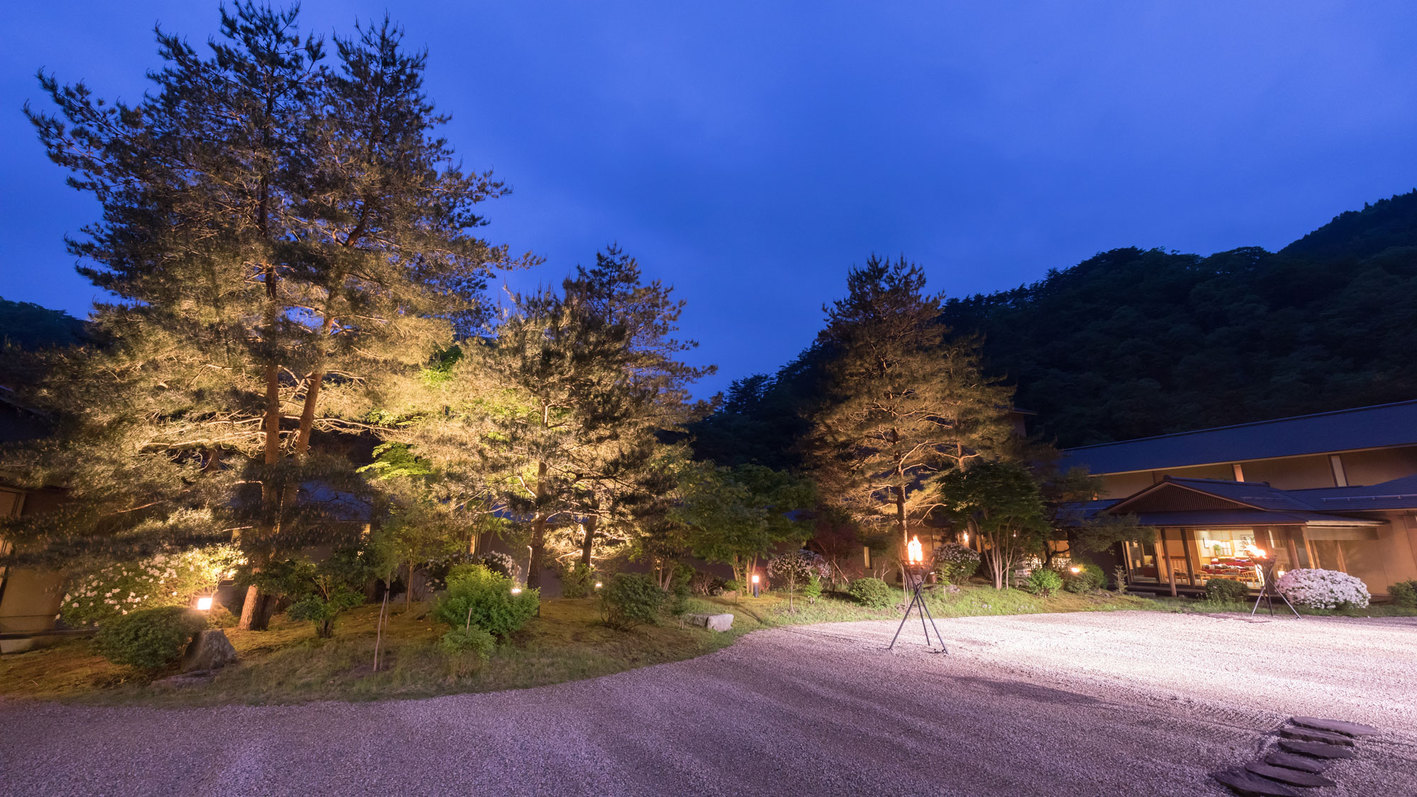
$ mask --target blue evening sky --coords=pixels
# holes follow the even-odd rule
[[[683,332],[703,344],[692,358],[722,369],[697,392],[706,397],[739,377],[775,369],[808,345],[822,321],[822,305],[843,293],[845,271],[871,254],[904,255],[925,267],[933,289],[955,296],[1011,288],[1115,246],[1161,247],[1205,254],[1250,244],[1276,249],[1342,212],[1417,186],[1417,5],[1409,2],[981,2],[977,3],[831,2],[384,2],[304,0],[305,29],[328,33],[391,11],[411,42],[429,48],[428,94],[454,119],[445,132],[470,168],[492,168],[515,192],[487,206],[489,238],[548,259],[535,273],[514,277],[513,288],[552,282],[614,240],[687,301]],[[76,273],[61,240],[97,215],[92,201],[65,187],[61,170],[49,163],[19,110],[26,99],[47,108],[32,74],[42,66],[66,82],[86,80],[100,97],[134,99],[145,89],[144,70],[157,65],[152,23],[202,42],[216,31],[216,2],[47,0],[9,7],[0,43],[0,295],[85,315],[96,291]]]

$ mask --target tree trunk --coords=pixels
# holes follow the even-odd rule
[[[264,440],[263,461],[266,466],[279,465],[281,414],[279,388],[279,369],[274,363],[266,366],[265,374],[266,388],[263,428]],[[267,473],[261,485],[262,498],[259,537],[261,546],[269,546],[279,528],[281,490],[273,474]],[[238,628],[244,630],[265,630],[268,626],[272,603],[267,595],[262,594],[258,587],[252,585],[248,590]]]
[[[411,599],[413,588],[414,562],[410,560],[407,565],[406,587],[405,594],[405,613],[411,608]]]
[[[537,503],[536,513],[533,518],[531,526],[530,554],[526,582],[528,588],[539,588],[541,584],[541,572],[544,566],[545,528],[547,520],[543,503],[545,498],[545,481],[549,470],[545,460],[538,462],[536,495]]]
[[[586,517],[583,523],[584,533],[584,538],[582,543],[581,562],[588,568],[592,567],[594,539],[598,522],[598,518],[592,515]]]

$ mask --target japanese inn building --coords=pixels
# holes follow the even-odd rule
[[[1385,597],[1391,584],[1417,577],[1417,400],[1073,448],[1064,452],[1064,466],[1084,466],[1102,481],[1098,499],[1085,508],[1088,513],[1130,515],[1157,532],[1154,544],[1127,543],[1119,553],[1132,585],[1176,592],[1194,592],[1213,579],[1234,579],[1258,589],[1249,545],[1273,552],[1279,569],[1314,568],[1340,570],[1362,579],[1375,598]]]

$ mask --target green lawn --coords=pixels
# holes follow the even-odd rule
[[[772,592],[759,598],[691,598],[690,611],[735,614],[733,630],[720,635],[667,617],[658,624],[624,632],[604,626],[596,599],[551,599],[543,602],[540,616],[499,647],[489,662],[479,667],[443,653],[436,643],[444,629],[427,619],[427,605],[397,606],[386,629],[380,671],[372,670],[377,605],[363,606],[341,618],[333,640],[316,639],[311,625],[278,616],[266,633],[226,629],[242,660],[203,684],[173,688],[158,686],[95,655],[87,639],[70,638],[42,650],[0,657],[0,696],[122,704],[181,705],[296,703],[313,700],[367,700],[526,688],[591,677],[703,655],[731,644],[739,635],[764,628],[811,623],[898,619],[901,605],[875,610],[830,592],[814,603]],[[1062,592],[1044,598],[1017,590],[996,591],[986,586],[968,586],[955,593],[930,592],[929,605],[936,618],[1057,612],[1132,610],[1177,611],[1240,611],[1242,607],[1214,607],[1200,602],[1100,593],[1081,595]],[[1417,612],[1375,606],[1368,615]]]

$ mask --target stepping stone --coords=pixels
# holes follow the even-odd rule
[[[1352,748],[1320,743],[1299,741],[1288,739],[1279,739],[1279,746],[1287,752],[1319,758],[1328,759],[1345,759],[1354,757],[1354,752]]]
[[[1297,797],[1301,793],[1284,784],[1255,775],[1242,768],[1235,768],[1212,773],[1212,777],[1221,783],[1242,794],[1253,795],[1261,795],[1265,797]]]
[[[1282,728],[1280,732],[1282,736],[1300,741],[1324,743],[1350,747],[1354,746],[1354,738],[1340,734],[1306,728],[1289,726]]]
[[[1312,729],[1342,734],[1350,736],[1365,736],[1378,734],[1379,730],[1370,726],[1350,722],[1302,716],[1291,717],[1291,722],[1297,725]]]
[[[1277,750],[1271,750],[1264,759],[1266,763],[1276,766],[1312,773],[1318,773],[1323,771],[1333,762],[1304,756],[1295,755]]]
[[[1290,784],[1303,787],[1336,786],[1336,781],[1317,774],[1271,765],[1261,762],[1250,762],[1245,765],[1245,769],[1253,774]]]

